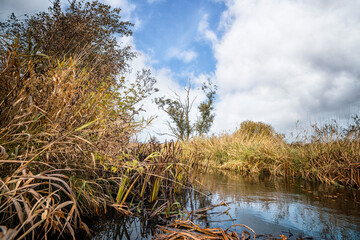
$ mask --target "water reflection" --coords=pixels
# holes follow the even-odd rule
[[[226,202],[232,202],[229,214],[236,219],[236,223],[241,223],[250,226],[258,233],[268,233],[278,237],[280,234],[298,236],[303,233],[306,236],[312,236],[316,239],[360,239],[360,208],[358,203],[352,199],[357,196],[357,192],[326,185],[322,184],[308,183],[299,181],[270,178],[250,177],[246,177],[223,174],[208,174],[205,178],[204,182],[206,189],[212,193],[211,199],[211,203]],[[210,227],[219,227],[226,228],[233,223],[224,222],[222,223],[210,224]],[[226,220],[226,215],[218,216],[210,215],[208,221],[217,220]],[[287,234],[284,232],[292,232]]]
[[[350,191],[346,189],[322,184],[318,184],[295,180],[278,179],[269,177],[246,177],[224,173],[208,174],[204,177],[204,192],[211,193],[207,196],[194,192],[182,195],[178,200],[189,211],[207,207],[222,202],[231,202],[228,208],[224,206],[215,208],[200,216],[196,216],[196,222],[203,227],[215,228],[220,227],[225,229],[235,224],[244,224],[254,229],[257,234],[270,234],[277,237],[282,234],[292,239],[297,239],[298,236],[311,236],[315,239],[360,239],[360,206],[358,202],[358,191]],[[155,222],[143,221],[138,218],[132,218],[125,220],[113,220],[106,222],[94,239],[151,239],[154,233]],[[237,226],[236,231],[241,232],[246,229]]]
[[[133,240],[150,239],[155,229],[155,224],[151,221],[145,221],[144,218],[135,217],[131,217],[124,219],[119,216],[110,220],[102,221],[100,220],[97,224],[92,227],[96,227],[94,230],[98,233],[91,239],[96,240],[122,240],[120,239]]]

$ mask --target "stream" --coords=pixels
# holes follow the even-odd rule
[[[278,238],[283,235],[290,239],[296,239],[300,236],[305,239],[360,239],[360,198],[359,191],[351,190],[338,186],[333,186],[299,180],[269,177],[240,176],[235,174],[223,173],[211,173],[204,177],[204,186],[202,190],[206,195],[193,192],[184,199],[178,199],[189,211],[206,207],[224,202],[228,203],[228,206],[220,206],[208,211],[205,215],[195,221],[203,227],[216,228],[220,227],[226,229],[235,224],[244,224],[254,230],[258,234],[271,235]],[[112,219],[98,224],[98,232],[92,239],[151,239],[154,230],[157,223],[149,221],[145,222],[138,218],[130,218],[128,219]],[[232,228],[239,233],[248,229],[241,227]]]

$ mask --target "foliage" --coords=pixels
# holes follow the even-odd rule
[[[15,15],[11,15],[8,20],[0,24],[1,30],[5,36],[13,41],[19,38],[19,51],[27,55],[42,54],[55,57],[61,59],[78,56],[80,51],[83,54],[81,63],[78,66],[90,68],[95,76],[93,80],[110,81],[115,81],[117,75],[124,72],[127,67],[126,62],[134,57],[135,55],[128,46],[122,47],[118,44],[115,34],[120,37],[125,36],[129,36],[133,33],[130,29],[132,23],[121,21],[120,9],[117,8],[113,9],[109,6],[98,1],[88,2],[81,0],[71,0],[67,9],[62,9],[60,0],[55,0],[50,8],[48,12],[41,12],[31,16],[26,16],[25,22],[18,20]],[[41,73],[47,65],[43,65],[33,66]],[[1,51],[6,50],[2,44]],[[86,47],[87,51],[81,51]]]
[[[206,100],[201,103],[198,107],[199,113],[200,111],[200,116],[195,124],[196,130],[198,134],[198,135],[202,136],[204,134],[208,133],[212,124],[214,120],[215,114],[213,113],[214,109],[214,104],[217,87],[216,85],[212,85],[214,84],[208,79],[208,83],[203,83],[202,88],[202,89],[206,96]]]
[[[177,93],[175,99],[167,98],[163,97],[154,99],[156,104],[157,104],[159,108],[166,112],[169,116],[171,120],[176,126],[172,126],[170,122],[167,122],[169,128],[172,136],[176,137],[177,139],[184,140],[189,138],[193,131],[193,127],[190,122],[189,116],[194,100],[190,101],[190,91],[191,87],[190,85],[185,88],[186,96],[185,100],[182,100],[180,96]]]
[[[191,183],[191,169],[196,169],[196,162],[184,164],[181,148],[179,144],[171,143],[167,144],[153,143],[139,145],[131,140],[133,135],[143,127],[144,122],[135,122],[134,115],[138,110],[136,106],[141,99],[147,96],[152,87],[144,81],[126,85],[119,91],[114,84],[110,86],[106,83],[95,89],[91,83],[93,75],[85,69],[80,69],[81,57],[68,59],[61,62],[48,57],[49,66],[56,66],[41,74],[36,73],[33,66],[37,64],[37,59],[16,52],[18,41],[8,47],[9,51],[0,59],[5,68],[1,69],[0,122],[0,210],[1,214],[0,225],[6,225],[9,229],[10,239],[16,239],[22,236],[50,235],[55,232],[74,235],[77,229],[87,229],[86,224],[82,221],[81,216],[94,216],[112,209],[126,215],[147,211],[148,205],[153,206],[149,216],[153,217],[165,211],[167,207],[172,205],[172,196]],[[140,74],[146,79],[149,72],[145,71]],[[158,200],[160,196],[167,201]]]
[[[0,229],[5,230],[7,239],[33,238],[38,237],[51,238],[52,234],[61,235],[68,234],[74,238],[76,232],[81,229],[90,232],[81,217],[91,217],[112,210],[124,215],[131,215],[138,211],[151,218],[163,213],[172,203],[172,197],[182,189],[192,183],[191,172],[196,166],[196,162],[184,164],[181,148],[178,143],[170,143],[166,144],[152,143],[145,145],[138,144],[132,140],[134,135],[144,127],[147,121],[136,121],[135,117],[141,109],[141,101],[155,91],[153,87],[155,82],[148,70],[141,71],[133,83],[122,77],[115,79],[117,71],[125,69],[116,67],[110,57],[111,53],[110,49],[100,49],[106,45],[77,47],[65,50],[66,43],[73,43],[70,35],[61,40],[59,34],[65,33],[62,27],[76,23],[69,20],[78,14],[83,17],[102,6],[105,10],[110,8],[97,2],[89,3],[73,1],[69,11],[54,10],[59,2],[55,1],[49,13],[44,13],[29,18],[29,22],[19,26],[29,26],[31,19],[40,19],[46,29],[39,35],[44,34],[40,44],[32,45],[36,39],[32,35],[30,41],[21,35],[16,36],[10,31],[7,36],[1,36],[0,76]],[[57,46],[45,48],[46,42],[51,43],[49,37],[58,38]],[[92,56],[99,56],[102,63],[90,61]],[[114,71],[103,71],[99,68],[110,69],[114,67]],[[75,30],[75,26],[69,26],[69,32]],[[110,55],[100,58],[108,50]],[[54,21],[49,17],[58,14]]]
[[[176,98],[169,98],[161,97],[155,99],[155,103],[159,106],[158,107],[167,113],[172,122],[167,122],[170,131],[170,135],[175,137],[181,140],[186,140],[190,138],[195,131],[200,136],[209,132],[211,126],[213,122],[215,116],[213,112],[214,108],[214,103],[216,92],[217,86],[213,84],[209,79],[208,81],[203,83],[202,89],[206,96],[206,100],[201,103],[198,108],[200,115],[197,120],[194,124],[191,123],[189,115],[190,113],[195,99],[190,100],[190,96],[191,86],[189,85],[185,87],[185,91],[186,95],[184,100],[175,92]],[[174,125],[170,124],[173,123]]]

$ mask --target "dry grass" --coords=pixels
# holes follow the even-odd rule
[[[2,52],[0,62],[0,209],[1,216],[0,223],[4,239],[35,238],[42,235],[46,239],[55,233],[75,237],[75,232],[80,229],[90,232],[81,217],[105,213],[113,209],[125,215],[130,215],[136,212],[147,212],[150,218],[162,213],[172,204],[172,196],[176,194],[183,188],[192,184],[192,170],[197,164],[184,163],[185,158],[178,143],[159,144],[155,142],[141,145],[131,141],[132,136],[146,125],[146,121],[136,121],[135,117],[139,109],[134,106],[144,97],[149,86],[141,79],[135,84],[126,84],[123,78],[114,85],[107,85],[112,82],[92,78],[92,67],[81,64],[81,52],[77,58],[59,60],[41,55],[26,56],[18,51],[18,42],[8,45],[6,52]]]
[[[253,239],[256,239],[254,231],[249,227],[245,225],[241,224],[237,224],[232,226],[225,230],[218,228],[203,228],[189,220],[184,221],[180,220],[174,220],[174,222],[165,227],[160,225],[158,229],[166,234],[158,234],[153,238],[158,240],[183,239],[187,239],[202,240],[206,239],[223,240],[227,239],[228,240],[240,240],[245,239],[243,240],[251,239],[252,234],[245,230],[240,234],[234,231],[228,231],[233,227],[240,226],[248,229],[253,232],[254,236]]]
[[[67,182],[68,179],[66,175],[59,174],[43,173],[34,175],[30,172],[23,170],[21,174],[7,178],[5,182],[1,181],[1,202],[0,211],[2,214],[1,222],[5,222],[10,225],[14,226],[12,236],[3,239],[24,239],[29,233],[35,239],[35,230],[41,227],[45,234],[54,233],[50,231],[56,231],[60,233],[66,231],[74,236],[76,228],[81,228],[90,233],[85,223],[82,222],[77,204],[76,197]]]
[[[282,136],[273,131],[270,126],[262,123],[246,122],[237,131],[232,134],[223,134],[217,137],[201,138],[194,139],[184,144],[184,148],[193,153],[201,161],[203,166],[207,166],[211,169],[220,169],[236,171],[245,174],[270,174],[289,177],[301,177],[308,180],[315,180],[328,183],[344,185],[360,189],[360,141],[358,132],[359,128],[352,125],[345,129],[341,128],[335,124],[327,125],[322,127],[314,126],[314,132],[310,139],[305,139],[299,142],[290,144],[284,141]]]

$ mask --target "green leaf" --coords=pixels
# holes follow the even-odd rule
[[[96,120],[97,122],[97,119],[96,119],[92,121],[88,123],[87,123],[80,127],[76,129],[75,130],[75,131],[79,131],[90,126],[95,123]]]

